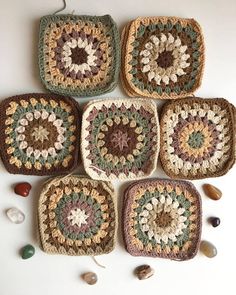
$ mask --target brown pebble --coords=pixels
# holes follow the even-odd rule
[[[95,273],[91,272],[88,272],[81,275],[82,278],[87,284],[92,285],[96,284],[97,280],[97,275]]]
[[[218,200],[222,197],[222,193],[219,189],[214,186],[210,184],[204,184],[203,187],[204,192],[210,199],[214,200]]]
[[[212,258],[216,256],[217,254],[217,250],[215,246],[211,243],[207,241],[201,241],[200,246],[200,250],[203,254],[209,258]]]
[[[154,273],[154,270],[148,265],[140,265],[142,266],[138,266],[135,270],[135,273],[140,281],[141,280],[142,280],[150,278]]]

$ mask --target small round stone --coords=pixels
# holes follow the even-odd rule
[[[154,270],[148,265],[140,265],[142,266],[138,266],[135,270],[135,273],[139,280],[142,280],[150,278],[154,273]]]
[[[206,257],[211,258],[215,257],[217,254],[217,250],[215,246],[211,243],[207,241],[201,241],[200,248],[200,250]]]
[[[92,285],[96,284],[98,279],[96,274],[92,272],[87,272],[81,275],[82,278],[87,284]]]
[[[214,227],[218,227],[219,226],[221,221],[220,222],[220,218],[216,217],[210,217],[209,219],[209,223]]]
[[[29,244],[25,246],[22,248],[22,256],[21,254],[22,259],[28,259],[32,257],[35,253],[35,248],[31,245]]]
[[[222,193],[219,189],[214,186],[210,184],[204,184],[203,187],[204,192],[210,199],[214,200],[218,200],[222,197]]]
[[[23,212],[18,209],[13,207],[13,208],[8,209],[6,212],[6,214],[10,221],[16,224],[20,224],[25,220],[25,216]]]
[[[23,197],[27,197],[28,196],[31,189],[32,188],[30,184],[26,182],[21,182],[23,183],[18,183],[14,188],[14,192],[19,195]]]

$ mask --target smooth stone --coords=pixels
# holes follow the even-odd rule
[[[23,197],[27,197],[28,196],[30,191],[32,187],[29,183],[25,182],[21,182],[23,183],[18,183],[14,188],[14,192],[19,195]]]
[[[135,273],[140,281],[141,280],[142,280],[150,278],[154,273],[154,270],[148,265],[140,265],[142,266],[138,266],[135,270]]]
[[[219,189],[214,186],[210,184],[204,184],[203,187],[204,192],[210,199],[214,200],[218,200],[222,197],[222,193]]]
[[[25,220],[25,216],[23,212],[18,209],[13,207],[13,208],[8,209],[6,212],[6,214],[10,221],[16,224],[21,224]]]
[[[217,250],[215,246],[211,243],[207,241],[201,241],[200,246],[200,250],[203,254],[209,258],[212,258],[216,256],[217,254]]]
[[[82,276],[82,278],[87,284],[92,285],[96,284],[98,279],[96,274],[92,272],[88,272],[83,274],[82,274],[81,278]]]
[[[219,226],[221,221],[220,222],[220,218],[216,217],[210,217],[209,219],[209,223],[214,227],[218,227]]]
[[[22,259],[28,259],[32,257],[35,253],[35,248],[31,245],[29,244],[25,246],[22,248]]]

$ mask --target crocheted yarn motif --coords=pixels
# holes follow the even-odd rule
[[[99,17],[87,16],[63,15],[49,15],[42,18],[40,24],[39,58],[40,76],[46,88],[53,92],[66,95],[83,96],[93,96],[102,94],[111,91],[116,87],[120,62],[119,35],[116,25],[109,15]]]
[[[148,256],[165,258],[169,258],[175,260],[186,260],[194,257],[197,252],[200,239],[201,229],[201,205],[200,196],[193,185],[189,182],[158,179],[153,179],[137,182],[129,186],[125,193],[123,216],[123,225],[124,239],[127,251],[132,255],[137,256]]]
[[[78,150],[79,146],[78,142],[79,130],[78,105],[73,99],[56,95],[40,94],[26,94],[8,98],[1,103],[0,108],[0,115],[1,153],[2,160],[6,168],[10,173],[19,174],[44,175],[57,174],[73,170],[78,165]]]
[[[200,86],[203,72],[204,58],[204,47],[203,38],[199,24],[194,19],[186,19],[171,17],[149,17],[145,18],[138,18],[130,23],[124,28],[122,42],[122,79],[124,88],[129,96],[133,97],[137,96],[166,99],[182,98],[190,95]]]
[[[164,171],[171,177],[176,178],[195,179],[220,176],[224,174],[231,168],[235,160],[235,107],[223,99],[205,99],[191,98],[187,100],[180,100],[168,103],[164,106],[161,117],[161,149],[160,156]]]
[[[82,124],[82,129],[81,148],[84,165],[86,172],[94,179],[100,179],[104,180],[115,179],[132,179],[141,178],[150,175],[156,167],[159,148],[159,128],[158,117],[155,103],[142,99],[133,99],[131,100],[123,99],[103,100],[90,103],[86,108],[83,115]]]
[[[114,191],[110,183],[94,181],[86,178],[73,175],[74,176],[58,177],[51,180],[45,185],[41,193],[39,201],[39,223],[41,243],[44,251],[51,254],[82,255],[96,255],[108,253],[113,250],[114,244],[114,238],[116,227],[116,214],[113,199]]]

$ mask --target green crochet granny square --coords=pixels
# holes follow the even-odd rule
[[[53,15],[41,17],[40,25],[39,48],[39,62],[40,76],[43,83],[47,89],[55,93],[66,95],[71,95],[79,97],[86,96],[86,97],[100,95],[113,90],[117,84],[120,62],[119,36],[116,24],[109,15],[101,16]]]

